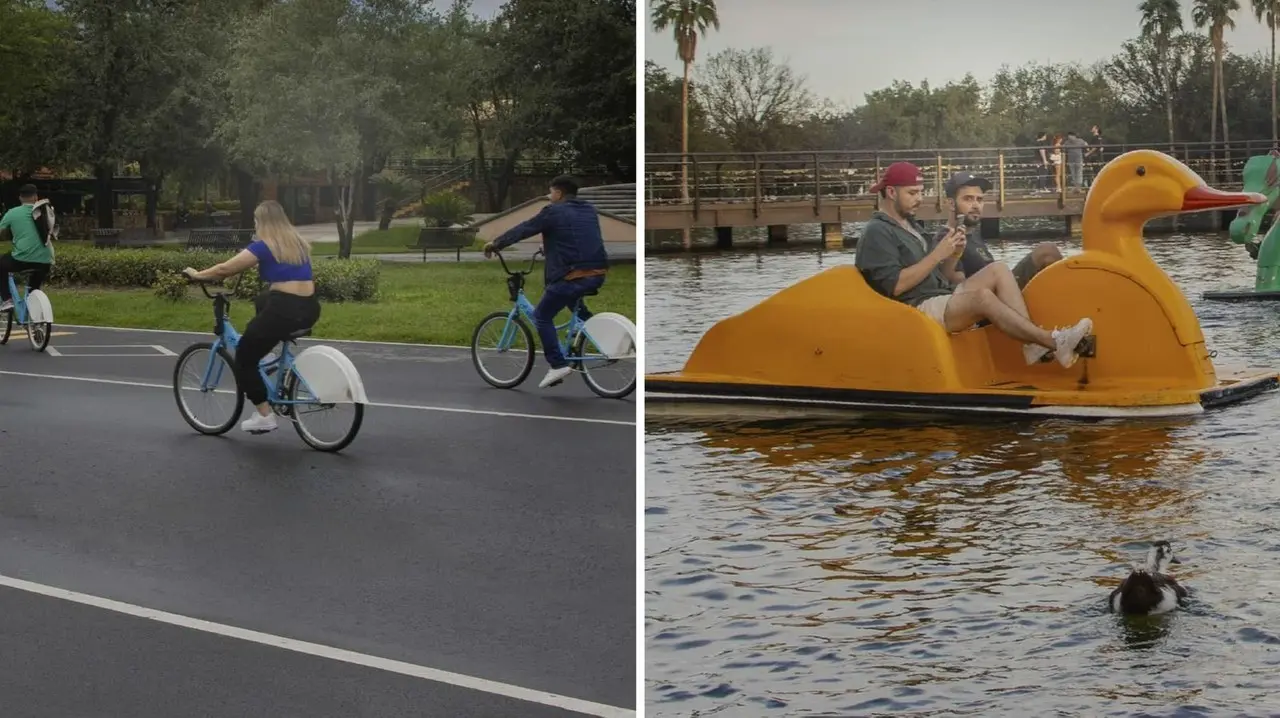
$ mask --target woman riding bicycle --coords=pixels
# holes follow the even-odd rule
[[[238,384],[248,400],[257,407],[257,413],[240,424],[245,432],[262,433],[277,429],[276,419],[267,400],[267,389],[258,370],[259,363],[277,343],[283,342],[294,332],[312,328],[320,317],[320,305],[315,295],[309,243],[295,230],[278,201],[265,200],[254,211],[255,237],[248,247],[229,260],[202,271],[188,267],[182,271],[192,280],[213,281],[234,276],[256,265],[260,276],[269,286],[255,301],[256,315],[248,324],[240,340],[235,357],[235,368]]]

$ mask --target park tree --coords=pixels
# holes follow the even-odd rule
[[[1149,72],[1152,80],[1160,89],[1158,96],[1162,98],[1165,111],[1170,143],[1174,142],[1174,88],[1176,84],[1176,72],[1180,57],[1177,52],[1179,48],[1175,38],[1183,27],[1182,13],[1179,0],[1143,0],[1139,3],[1141,38],[1146,41],[1144,48],[1129,41],[1124,52],[1128,59],[1142,61]]]
[[[74,28],[66,15],[56,12],[38,0],[11,0],[0,4],[0,28],[5,28],[5,36],[0,42],[0,108],[0,166],[16,171],[19,176],[28,175],[43,166],[66,166],[71,159],[65,138],[56,131],[62,120],[60,100],[69,87],[68,77],[59,69],[67,66],[74,51]]]
[[[1270,112],[1273,143],[1280,142],[1280,135],[1277,131],[1277,80],[1276,57],[1276,38],[1277,28],[1280,24],[1280,0],[1251,0],[1251,7],[1256,19],[1267,27],[1270,33],[1270,53],[1269,58],[1270,80]]]
[[[1221,109],[1222,129],[1224,142],[1229,142],[1229,131],[1227,121],[1225,86],[1223,79],[1223,72],[1225,45],[1225,31],[1236,27],[1231,14],[1239,10],[1239,0],[1193,0],[1192,17],[1197,28],[1206,30],[1214,51],[1214,65],[1213,86],[1211,102],[1211,142],[1216,142],[1217,134],[1217,120]]]
[[[815,101],[801,77],[786,62],[777,62],[768,48],[741,50],[730,48],[710,57],[698,73],[698,100],[706,109],[711,127],[726,138],[740,151],[765,151],[779,149],[778,137],[786,128],[799,122],[815,108]]]
[[[230,158],[257,173],[326,175],[337,200],[336,221],[339,237],[339,258],[350,257],[356,211],[369,178],[383,168],[391,151],[421,143],[421,98],[432,96],[431,80],[444,75],[437,40],[443,26],[440,17],[431,9],[411,0],[297,0],[272,4],[237,27],[226,72],[229,108],[216,131]],[[242,214],[250,212],[253,203],[242,202]]]

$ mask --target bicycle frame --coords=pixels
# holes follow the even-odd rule
[[[531,258],[530,269],[524,271],[510,272],[501,253],[496,253],[504,269],[509,274],[508,286],[513,302],[502,336],[499,341],[498,350],[503,351],[509,349],[518,332],[513,320],[519,315],[523,315],[528,321],[536,326],[535,307],[524,292],[524,277],[531,272],[537,257],[543,253],[539,249]],[[572,353],[572,346],[579,335],[584,335],[588,341],[595,342],[585,328],[586,322],[579,317],[578,312],[585,301],[580,297],[570,307],[570,317],[567,322],[555,325],[558,341],[562,355],[570,362],[580,362],[590,357]],[[564,338],[560,339],[561,334],[565,329]]]
[[[221,380],[222,362],[215,366],[219,348],[226,348],[233,353],[237,350],[242,336],[235,328],[227,316],[227,309],[230,303],[225,293],[211,294],[201,285],[206,295],[213,298],[215,322],[214,334],[216,335],[211,348],[209,360],[202,379],[202,391],[209,391]],[[309,394],[315,394],[302,376],[293,372],[293,355],[290,349],[290,342],[286,341],[282,343],[280,355],[273,360],[259,363],[258,372],[268,390],[268,404],[279,405],[314,404],[319,402],[313,401],[297,401],[288,399],[283,396],[284,377],[291,373],[295,373],[298,380]],[[217,375],[210,384],[210,379],[216,370]],[[270,370],[274,370],[275,377],[273,381]]]
[[[24,292],[20,295],[12,272],[7,279],[14,306],[14,317],[17,324],[23,325],[27,324],[28,319],[27,308],[25,297],[28,287],[24,284]]]

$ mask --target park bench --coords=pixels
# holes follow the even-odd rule
[[[144,228],[95,228],[91,230],[93,246],[99,248],[113,248],[135,246],[148,246],[156,243],[157,235],[152,229]]]
[[[187,250],[198,249],[202,250],[221,251],[246,248],[252,240],[255,231],[251,229],[221,228],[201,228],[190,230],[186,245]]]
[[[417,242],[408,248],[422,251],[422,258],[425,263],[427,251],[431,249],[455,249],[456,261],[460,261],[460,252],[462,248],[471,246],[474,240],[475,228],[462,228],[458,229],[437,227],[422,227],[419,232]]]

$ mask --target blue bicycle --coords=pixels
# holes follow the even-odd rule
[[[571,308],[569,320],[556,326],[562,352],[572,368],[581,373],[586,384],[597,395],[607,398],[624,398],[635,389],[636,329],[634,323],[621,314],[606,312],[591,314],[584,320],[582,315],[587,313],[584,301],[580,300]],[[507,283],[512,306],[511,310],[494,312],[484,317],[473,332],[471,350],[474,366],[485,381],[496,388],[513,388],[523,382],[532,370],[536,359],[534,334],[529,325],[533,323],[535,307],[524,294],[525,277],[532,272],[537,260],[543,253],[541,249],[534,253],[526,270],[511,272],[500,252],[495,252],[508,276]],[[621,377],[617,383],[608,383],[606,378],[615,372]]]
[[[349,445],[361,427],[367,397],[359,374],[348,358],[332,346],[314,345],[294,355],[297,339],[311,334],[310,329],[293,333],[282,345],[278,358],[268,355],[258,367],[268,390],[268,400],[274,413],[291,421],[300,437],[314,449],[331,452],[339,451]],[[231,299],[243,278],[243,273],[228,293],[208,291],[207,283],[192,279],[213,302],[215,339],[211,342],[200,342],[187,347],[178,357],[174,371],[174,390],[179,409],[187,423],[202,434],[219,435],[231,430],[241,415],[246,400],[235,377],[232,353],[238,346],[241,336],[227,317]],[[338,423],[332,438],[323,438],[309,417],[314,413],[335,411],[344,406],[353,406],[353,418]],[[221,398],[229,399],[229,408],[221,411],[209,422],[196,417],[195,400],[210,402]]]
[[[5,311],[6,317],[0,341],[0,345],[7,344],[15,324],[23,326],[27,333],[29,341],[35,351],[42,352],[47,348],[53,329],[53,311],[47,295],[40,289],[30,290],[28,284],[24,284],[23,293],[19,293],[14,277],[16,273],[10,273],[8,281],[10,293],[14,304],[13,309]],[[31,270],[24,270],[25,275]]]

